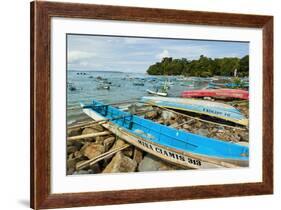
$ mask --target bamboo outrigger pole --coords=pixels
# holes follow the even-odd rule
[[[73,141],[82,139],[87,138],[102,136],[111,134],[111,132],[107,131],[102,131],[104,132],[94,133],[93,133],[81,135],[69,137],[66,139],[69,141]]]
[[[126,144],[120,147],[110,150],[109,151],[102,154],[93,158],[82,163],[76,165],[76,169],[79,170],[83,169],[89,166],[91,166],[100,161],[113,155],[118,152],[127,148],[131,146],[132,145]]]

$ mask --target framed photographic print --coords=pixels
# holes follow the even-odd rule
[[[31,207],[35,209],[177,200],[268,194],[273,193],[273,17],[269,16],[143,8],[36,1],[31,3]]]

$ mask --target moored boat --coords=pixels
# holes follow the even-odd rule
[[[249,92],[245,90],[237,89],[203,89],[201,90],[192,90],[184,91],[181,93],[181,97],[187,98],[198,97],[205,97],[222,98],[234,98],[248,100],[249,98]]]
[[[143,150],[169,162],[189,168],[211,168],[226,167],[230,168],[237,167],[244,167],[248,166],[249,156],[249,151],[248,147],[229,142],[227,142],[202,136],[159,124],[128,112],[122,111],[116,108],[94,100],[93,103],[87,106],[82,105],[84,112],[96,121],[104,121],[101,126],[103,126],[115,134],[129,143]]]
[[[238,110],[232,106],[226,104],[215,102],[203,100],[194,99],[180,98],[172,98],[152,97],[142,97],[141,100],[142,102],[147,103],[158,106],[172,109],[190,112],[194,112],[194,113],[206,115],[214,117],[221,119],[238,124],[246,126],[248,125],[248,119]]]
[[[162,96],[166,96],[169,94],[166,92],[159,91],[155,91],[148,89],[146,90],[149,94]]]

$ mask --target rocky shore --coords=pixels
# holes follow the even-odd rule
[[[85,121],[78,124],[70,125],[67,132],[68,137],[67,144],[67,175],[84,174],[110,173],[131,172],[157,171],[170,170],[178,170],[182,169],[140,150],[132,145],[128,145],[126,142],[107,130],[99,124],[89,124]],[[248,145],[249,137],[248,129],[234,126],[225,126],[215,123],[209,123],[193,117],[184,116],[171,111],[165,110],[159,108],[131,106],[134,112],[138,112],[144,110],[148,110],[144,117],[165,125],[184,130],[193,133],[221,140],[234,142],[239,144]],[[244,115],[248,117],[248,103],[237,103],[233,102],[233,106],[240,110]],[[75,138],[78,136],[82,136],[84,138]]]

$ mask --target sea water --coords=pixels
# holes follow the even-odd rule
[[[67,99],[67,123],[69,124],[84,119],[86,116],[80,107],[80,103],[88,104],[92,102],[93,99],[98,100],[104,103],[116,103],[124,101],[134,101],[139,99],[143,96],[148,96],[147,89],[155,90],[162,85],[166,80],[171,84],[168,93],[168,97],[180,97],[181,91],[196,89],[201,89],[208,86],[208,81],[200,79],[197,80],[193,78],[190,80],[185,80],[183,81],[181,77],[171,76],[151,76],[146,74],[138,73],[108,72],[98,71],[100,72],[86,71],[67,71],[67,83],[66,87]],[[109,85],[111,89],[105,89],[102,87]],[[143,83],[143,86],[138,85]]]

